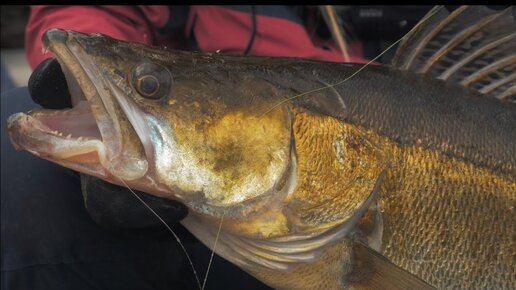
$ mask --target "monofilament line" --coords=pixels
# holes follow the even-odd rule
[[[361,67],[356,71],[345,79],[333,84],[315,89],[284,99],[280,101],[274,105],[262,114],[259,116],[261,117],[265,115],[284,103],[291,100],[316,92],[320,91],[340,85],[353,77],[379,58],[396,45],[401,41],[415,29],[421,25],[425,22],[431,17],[436,14],[439,9],[435,9],[435,11],[429,14],[425,17],[406,34],[395,42],[393,43],[377,56]]]
[[[140,197],[125,183],[125,181],[120,178],[118,178],[130,191],[140,202],[144,204],[146,208],[150,210],[165,226],[171,233],[179,244],[185,254],[190,265],[192,269],[199,288],[199,289],[203,290],[204,286],[201,288],[201,284],[199,279],[195,268],[191,259],[182,243],[180,239],[177,235],[170,227],[153,209]]]
[[[216,237],[211,254],[208,265],[203,283],[201,290],[204,290],[208,276],[212,262],[217,244],[221,230],[225,213],[225,211],[224,211],[221,217]]]

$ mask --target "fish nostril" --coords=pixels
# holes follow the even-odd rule
[[[52,28],[53,29],[46,30],[42,37],[42,41],[43,47],[48,47],[51,41],[52,42],[58,42],[65,43],[68,37],[68,33],[62,29]]]

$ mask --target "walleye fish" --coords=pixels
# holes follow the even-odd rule
[[[483,7],[460,7],[449,14],[443,7],[432,10],[433,16],[413,30],[400,45],[392,66],[369,66],[350,78],[361,65],[274,57],[243,57],[218,54],[182,52],[118,41],[106,36],[51,29],[43,37],[44,47],[56,55],[67,81],[75,107],[64,110],[36,110],[11,116],[7,123],[13,146],[83,173],[158,196],[183,202],[191,211],[181,223],[210,248],[219,236],[215,252],[275,289],[512,289],[516,284],[516,213],[516,112],[515,105],[516,31],[513,7],[499,12]]]

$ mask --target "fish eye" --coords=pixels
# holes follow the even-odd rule
[[[135,67],[132,74],[133,86],[138,93],[143,97],[156,100],[161,98],[169,94],[170,89],[172,82],[172,78],[168,70],[164,67],[160,65],[152,63],[142,63]]]
[[[136,82],[136,88],[139,93],[144,96],[150,98],[154,98],[155,95],[159,92],[160,86],[158,79],[155,76],[151,75],[146,75],[138,78]]]

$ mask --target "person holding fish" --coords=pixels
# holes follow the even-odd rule
[[[258,7],[250,7],[248,45],[232,43],[226,46],[196,37],[197,46],[216,50],[202,53],[174,50],[119,40],[106,35],[54,28],[45,31],[41,39],[43,51],[54,54],[59,68],[46,61],[37,68],[29,89],[37,100],[56,90],[45,78],[51,74],[67,81],[63,96],[71,105],[13,113],[7,120],[8,137],[15,148],[81,173],[83,201],[92,218],[104,226],[149,228],[160,223],[180,241],[167,222],[179,221],[187,230],[215,253],[271,288],[288,289],[513,289],[516,282],[515,212],[516,204],[516,7],[459,6],[455,7],[435,6],[405,35],[391,46],[399,44],[391,65],[371,65],[381,54],[365,64],[313,60],[323,54],[299,41],[299,49],[314,52],[301,58],[269,56],[262,41],[277,40],[278,47],[288,48],[279,40],[260,33],[260,26],[267,30]],[[23,238],[32,237],[32,247],[6,256],[31,260],[31,254],[45,248],[42,264],[59,256],[67,266],[97,265],[103,272],[92,271],[88,285],[97,286],[103,274],[113,279],[112,269],[88,245],[101,242],[100,251],[113,248],[93,232],[71,231],[74,236],[62,244],[68,251],[58,251],[39,235],[29,235],[15,229],[28,228],[39,234],[49,228],[57,238],[63,233],[51,227],[20,226],[24,216],[19,219],[2,225],[2,229]],[[127,258],[139,257],[130,250],[108,254],[109,259],[138,273],[125,279],[132,283],[168,265],[142,251],[140,258],[151,257],[146,269],[131,267]],[[232,278],[221,284],[209,283],[220,267],[209,261],[204,279],[200,279],[185,244],[179,242],[199,288],[251,288]],[[195,16],[186,27],[196,35],[212,35],[201,10],[193,9]],[[63,211],[55,210],[42,222],[60,223],[70,228],[76,215],[63,220]],[[26,197],[23,204],[34,208],[38,193],[25,194],[19,187],[16,193]],[[60,195],[49,191],[38,205],[61,202]],[[344,61],[353,56],[333,28]],[[335,23],[334,11],[325,9],[329,23]],[[7,263],[13,272],[24,265]],[[244,55],[264,49],[264,56]],[[39,178],[18,170],[26,178]],[[154,276],[145,281],[164,281]],[[7,247],[20,250],[10,241]],[[120,240],[116,249],[127,246]],[[217,15],[212,9],[208,17]]]
[[[196,287],[190,268],[178,247],[155,217],[124,188],[84,176],[82,186],[89,194],[85,199],[87,214],[80,201],[80,175],[25,155],[13,154],[2,128],[2,289],[92,289],[97,288],[120,289],[189,289]],[[34,72],[29,82],[29,90],[33,101],[47,109],[69,108],[74,101],[69,95],[64,75],[53,54],[44,52],[41,41],[44,31],[50,28],[68,29],[86,33],[100,33],[122,40],[177,49],[240,55],[287,56],[338,62],[344,61],[364,63],[358,43],[353,43],[344,55],[334,42],[317,35],[313,15],[304,18],[298,8],[285,6],[37,6],[33,6],[26,30],[26,56]],[[268,288],[222,260],[216,260],[212,275],[212,287],[220,286],[228,273],[240,283],[235,289],[247,284],[246,289],[264,289]],[[169,223],[176,223],[188,213],[186,207],[178,202],[153,197],[140,193],[142,198]],[[2,116],[34,106],[25,92],[17,92],[23,96],[2,96]],[[197,264],[206,265],[209,253],[180,227],[173,226],[190,251],[198,251]],[[104,230],[91,223],[87,213],[99,224],[108,229]]]

